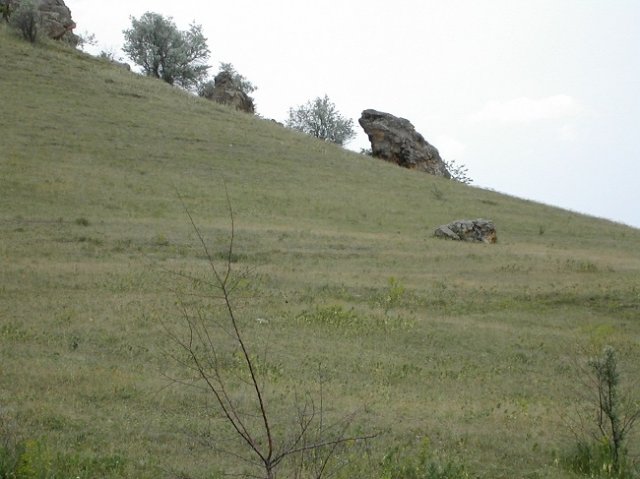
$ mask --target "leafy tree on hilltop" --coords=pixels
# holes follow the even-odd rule
[[[177,84],[183,87],[188,88],[195,86],[206,77],[209,66],[205,63],[209,57],[210,53],[200,25],[192,24],[187,32],[178,30],[172,19],[153,12],[147,12],[138,19],[131,17],[132,26],[129,30],[124,30],[125,40],[123,51],[137,64],[142,67],[144,73],[149,76],[160,78],[170,84]]]
[[[334,103],[330,101],[329,97],[325,95],[298,107],[289,109],[289,117],[286,122],[286,126],[305,133],[320,139],[342,145],[349,141],[355,136],[355,132],[353,128],[353,121],[344,117],[338,112]]]

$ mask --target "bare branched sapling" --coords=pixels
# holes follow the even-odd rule
[[[186,327],[180,334],[168,327],[167,332],[181,353],[172,355],[173,359],[193,373],[195,383],[214,400],[215,412],[243,444],[245,453],[233,453],[246,464],[250,464],[262,471],[261,475],[267,479],[275,478],[278,467],[287,459],[296,464],[296,477],[311,475],[317,479],[325,477],[329,463],[340,445],[367,440],[377,434],[347,435],[353,416],[347,417],[328,427],[324,424],[323,394],[321,385],[319,407],[307,393],[305,400],[297,401],[290,414],[292,421],[290,427],[286,420],[275,429],[272,423],[277,417],[269,411],[265,395],[265,383],[269,379],[259,371],[257,359],[244,335],[232,294],[240,282],[233,268],[235,232],[234,212],[227,194],[230,228],[228,243],[221,265],[217,263],[200,229],[186,206],[185,211],[205,258],[209,274],[203,279],[187,273],[179,273],[181,277],[209,291],[203,294],[199,293],[193,297],[200,304],[194,307],[179,293],[178,302]],[[224,313],[218,317],[205,309],[208,300],[216,301]],[[238,360],[233,368],[229,368],[229,351],[234,351],[233,356]],[[237,393],[238,383],[245,387],[244,394]]]

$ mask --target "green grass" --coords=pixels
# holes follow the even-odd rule
[[[324,392],[331,416],[356,411],[356,426],[385,432],[365,453],[354,447],[344,477],[372,477],[383,474],[383,457],[401,446],[419,452],[426,437],[433,455],[463,466],[473,478],[572,478],[554,459],[576,444],[562,418],[575,412],[580,400],[581,381],[572,365],[585,349],[611,344],[622,352],[622,367],[632,374],[640,368],[640,230],[406,170],[311,139],[268,122],[233,111],[54,44],[29,45],[0,30],[0,132],[0,406],[15,423],[13,436],[26,447],[25,477],[47,477],[37,469],[62,471],[56,477],[204,477],[243,468],[232,456],[210,446],[211,438],[228,440],[219,422],[207,415],[203,395],[166,379],[184,374],[165,352],[172,347],[163,326],[181,329],[181,317],[174,290],[191,290],[174,273],[206,274],[205,258],[178,198],[181,194],[219,261],[224,259],[229,233],[226,184],[236,217],[234,268],[251,272],[238,303],[238,313],[268,383],[269,404],[280,423],[289,424],[298,397],[318,390],[318,367],[322,369]],[[497,245],[460,244],[432,238],[434,228],[455,219],[489,217],[498,227]],[[631,452],[638,455],[638,440],[632,440]]]

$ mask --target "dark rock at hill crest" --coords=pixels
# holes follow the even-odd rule
[[[380,111],[369,109],[363,111],[359,122],[371,142],[372,155],[406,168],[419,170],[437,176],[452,178],[437,150],[433,145],[429,144],[408,120]]]

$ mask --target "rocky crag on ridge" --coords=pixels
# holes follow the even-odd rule
[[[422,135],[416,131],[414,126],[408,120],[383,112],[371,109],[363,110],[359,122],[371,142],[372,155],[406,168],[422,171],[437,176],[452,178],[448,170],[437,149],[426,141]]]
[[[64,0],[35,0],[34,3],[40,13],[43,29],[46,35],[50,38],[58,40],[66,40],[75,46],[78,42],[78,37],[72,32],[76,25],[72,18],[70,9],[66,5]],[[21,0],[0,0],[0,5],[6,9],[8,15],[19,6]]]
[[[232,73],[225,71],[221,71],[214,79],[214,84],[213,88],[205,93],[204,97],[221,104],[227,105],[238,111],[242,111],[247,113],[254,114],[255,110],[253,99],[239,87],[234,78]]]

